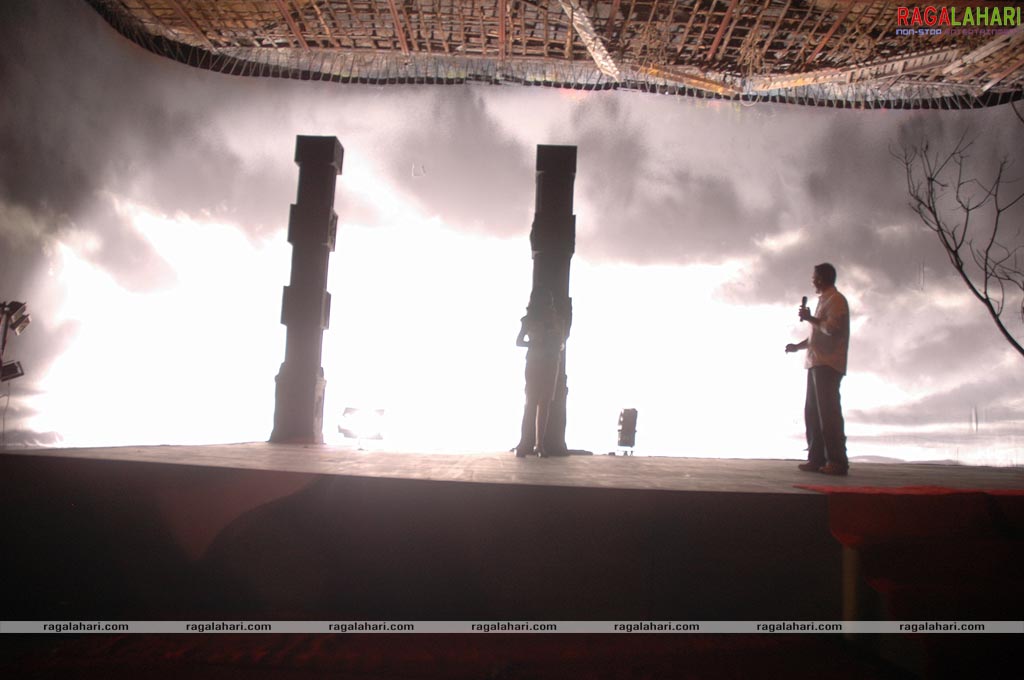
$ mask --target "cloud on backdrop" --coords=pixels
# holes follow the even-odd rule
[[[534,148],[537,143],[577,144],[579,150],[576,188],[577,258],[596,265],[679,266],[732,265],[739,273],[714,293],[719,303],[737,310],[774,305],[793,315],[801,295],[810,294],[810,268],[825,259],[835,263],[856,315],[852,370],[897,390],[900,399],[850,412],[854,421],[876,426],[927,427],[963,422],[980,404],[986,419],[1024,442],[1024,360],[1012,353],[978,303],[968,298],[937,243],[907,207],[903,167],[889,152],[902,142],[928,138],[937,147],[953,144],[965,130],[977,136],[973,159],[984,175],[1004,156],[1016,159],[1015,177],[1024,178],[1024,133],[1009,107],[969,112],[838,111],[787,106],[751,106],[631,93],[583,93],[499,87],[364,87],[235,78],[191,69],[151,55],[120,37],[84,3],[18,2],[0,4],[0,154],[0,297],[32,300],[67,242],[130,293],[155,294],[175,287],[179,272],[134,225],[126,201],[165,217],[235,224],[255,246],[280,239],[295,192],[294,134],[338,134],[347,152],[337,208],[341,222],[374,228],[388,223],[399,205],[475,238],[523,239],[533,215]],[[18,345],[21,359],[45,367],[77,340],[80,321],[34,325],[32,342]],[[683,317],[672,290],[659,290],[643,303]],[[766,336],[752,327],[749,342],[781,346],[792,338]],[[20,421],[32,414],[14,398],[8,416]],[[693,333],[712,339],[717,331],[695,320]],[[395,205],[381,205],[379,195],[393,196]]]

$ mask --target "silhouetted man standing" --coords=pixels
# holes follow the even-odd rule
[[[562,350],[566,339],[565,328],[555,309],[553,297],[545,291],[534,296],[521,323],[521,328],[516,341],[517,346],[528,348],[525,377],[526,387],[526,400],[520,441],[516,448],[516,457],[524,457],[535,454],[542,457],[565,455],[559,451],[553,451],[545,448],[550,410],[558,380]]]
[[[849,467],[846,449],[846,441],[839,389],[842,378],[846,373],[850,331],[850,318],[847,300],[835,287],[836,271],[832,264],[824,263],[814,267],[812,282],[819,297],[813,316],[805,304],[800,305],[798,313],[800,319],[811,324],[811,336],[798,344],[787,344],[786,353],[807,349],[805,365],[808,370],[805,409],[805,423],[808,448],[808,461],[798,466],[802,471],[815,471],[831,475],[846,475]]]

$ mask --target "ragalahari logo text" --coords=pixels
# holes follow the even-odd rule
[[[897,35],[928,35],[961,34],[996,35],[1009,32],[1021,26],[1022,20],[1022,7],[1005,5],[975,6],[954,6],[929,5],[925,6],[899,6],[896,11]]]

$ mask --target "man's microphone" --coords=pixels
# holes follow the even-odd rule
[[[802,307],[806,307],[807,306],[808,298],[807,296],[803,296],[802,299],[801,305]]]

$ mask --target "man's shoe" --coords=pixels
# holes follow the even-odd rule
[[[838,476],[846,476],[848,473],[848,466],[830,462],[818,470],[818,472],[829,475]]]
[[[798,469],[802,471],[809,472],[816,472],[820,470],[822,466],[820,464],[811,462],[807,462],[798,465]]]

